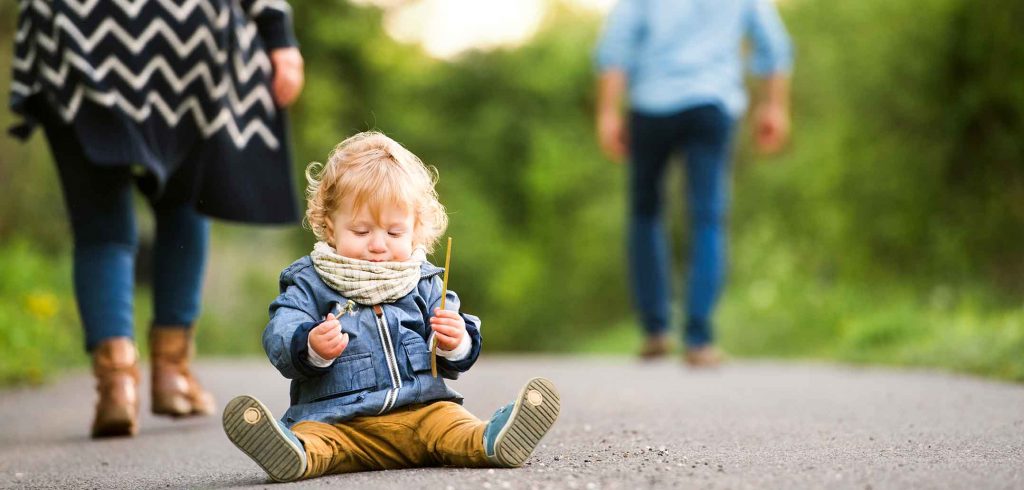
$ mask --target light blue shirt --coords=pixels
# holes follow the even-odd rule
[[[596,51],[598,70],[623,69],[628,77],[630,104],[633,110],[654,115],[672,113],[703,104],[721,104],[732,117],[740,117],[747,108],[747,96],[743,83],[744,60],[754,75],[760,77],[789,72],[792,65],[792,51],[789,38],[772,0],[620,0],[609,15]],[[745,38],[751,40],[751,50],[745,61],[742,45]]]

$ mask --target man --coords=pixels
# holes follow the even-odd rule
[[[669,353],[669,282],[671,265],[662,224],[662,180],[670,155],[677,150],[684,154],[691,243],[691,263],[686,296],[685,361],[695,367],[717,365],[722,357],[713,344],[712,314],[725,277],[725,241],[731,142],[736,124],[747,108],[747,97],[743,84],[743,61],[760,81],[760,92],[754,114],[757,146],[766,153],[778,151],[787,140],[789,129],[789,74],[792,62],[790,41],[772,0],[620,0],[610,13],[597,48],[598,80],[597,132],[602,151],[615,162],[629,155],[629,257],[632,292],[647,337],[641,355],[645,360]],[[751,40],[750,56],[744,61],[743,40]],[[628,124],[623,111],[628,99]]]

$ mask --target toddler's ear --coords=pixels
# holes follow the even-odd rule
[[[324,225],[324,241],[333,248],[334,246],[334,229],[333,223],[330,219],[326,219]]]

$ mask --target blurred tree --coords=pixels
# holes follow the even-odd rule
[[[918,2],[802,0],[782,3],[782,13],[797,45],[793,145],[771,165],[750,165],[754,158],[741,140],[734,191],[731,287],[725,293],[763,306],[787,292],[766,279],[785,277],[823,294],[830,285],[841,284],[871,292],[878,283],[918,286],[973,284],[991,293],[994,305],[1016,305],[1024,288],[1024,33],[1024,7],[1019,0],[998,0],[983,7],[966,0],[922,0]],[[463,296],[466,309],[483,317],[488,349],[563,349],[630,317],[623,261],[624,170],[601,159],[592,135],[593,78],[591,52],[600,18],[558,1],[537,35],[521,47],[466,53],[449,62],[430,58],[419,47],[396,42],[385,33],[379,9],[332,0],[291,0],[307,69],[307,88],[293,111],[297,177],[310,161],[323,161],[334,146],[351,133],[376,128],[394,137],[440,171],[439,192],[452,217],[449,234],[455,238],[451,287]],[[19,239],[48,257],[70,250],[57,181],[40,137],[26,147],[7,137],[0,139],[0,245]],[[796,352],[827,343],[834,332],[819,323],[840,323],[856,309],[827,313],[811,298],[795,305],[816,313],[799,319],[796,311],[773,311],[778,319],[732,319],[758,324],[758,335],[777,338]],[[7,87],[16,4],[2,1],[0,15],[0,82]],[[313,239],[308,230],[294,231],[293,257],[308,253]],[[820,329],[810,342],[795,341],[795,334]],[[871,346],[891,338],[884,332],[867,337]],[[10,126],[13,117],[4,110],[0,124]],[[227,320],[211,329],[236,329]],[[230,246],[247,246],[242,235]]]

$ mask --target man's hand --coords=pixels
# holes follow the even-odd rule
[[[790,128],[790,123],[788,111],[782,105],[765,103],[758,106],[755,112],[755,139],[757,147],[762,153],[771,154],[778,152],[784,146],[788,139]]]
[[[466,334],[466,327],[464,319],[455,311],[447,310],[436,308],[434,311],[435,315],[430,319],[431,327],[435,334],[439,348],[448,351],[456,349],[459,345]]]
[[[596,109],[596,129],[599,146],[607,158],[619,163],[623,162],[629,147],[627,126],[623,114],[623,99],[626,93],[627,81],[627,76],[624,70],[618,69],[611,69],[600,74],[598,78]]]
[[[339,320],[332,313],[328,313],[326,320],[309,332],[309,344],[318,355],[325,360],[332,360],[340,356],[347,346],[349,341],[349,337],[347,333],[342,333]]]
[[[790,131],[789,102],[789,76],[781,72],[763,79],[760,89],[761,93],[757,99],[760,100],[753,113],[754,133],[755,143],[759,151],[765,154],[775,153],[782,149],[787,142]]]
[[[608,111],[598,115],[596,131],[597,130],[600,147],[605,156],[614,161],[620,163],[623,161],[628,151],[628,135],[623,115],[617,111]]]
[[[302,90],[304,82],[304,62],[298,48],[292,47],[274,49],[270,54],[274,74],[272,84],[272,90],[275,101],[279,107],[283,108],[292,104],[298,97]]]

